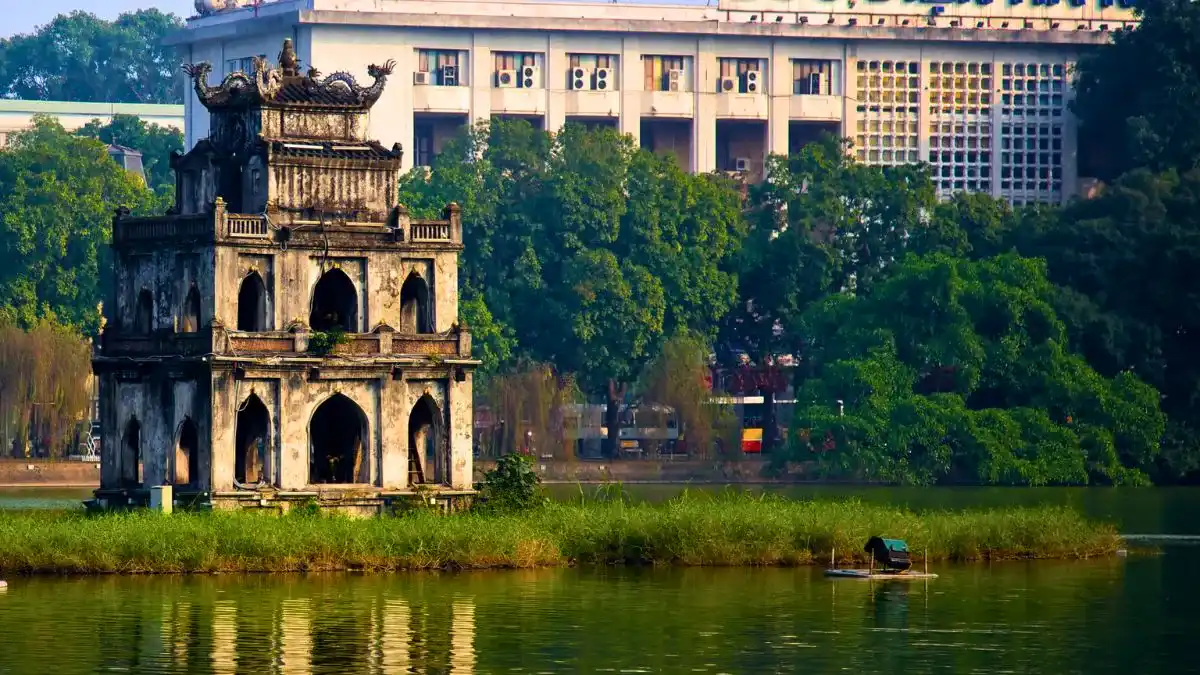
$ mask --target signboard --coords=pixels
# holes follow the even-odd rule
[[[1133,21],[1137,19],[1134,12],[1137,0],[816,0],[719,0],[718,10],[737,12],[760,12],[765,16],[772,13],[826,15],[830,14],[899,15],[928,15],[934,13],[949,16],[967,16],[987,18],[1025,18]]]

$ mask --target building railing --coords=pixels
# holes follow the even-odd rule
[[[236,214],[226,214],[226,220],[228,236],[235,238],[253,238],[262,239],[269,238],[270,233],[267,221],[264,217]]]
[[[212,352],[212,330],[207,328],[193,333],[155,333],[147,335],[131,334],[109,329],[104,331],[101,340],[101,353],[105,356],[138,356],[162,354],[189,356],[203,355]]]
[[[451,226],[449,222],[412,222],[410,226],[410,240],[414,242],[432,242],[451,241]]]

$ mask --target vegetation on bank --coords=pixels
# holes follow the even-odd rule
[[[811,502],[733,494],[715,497],[685,496],[662,505],[630,504],[618,500],[549,504],[521,512],[463,513],[447,517],[419,511],[397,518],[354,519],[330,516],[276,516],[243,512],[162,515],[145,512],[89,516],[72,513],[0,512],[0,574],[53,573],[61,574],[271,572],[350,570],[372,571],[628,564],[700,566],[826,564],[833,548],[842,564],[865,563],[861,549],[868,536],[882,533],[906,539],[918,560],[927,553],[930,561],[956,561],[1094,557],[1113,554],[1120,543],[1113,527],[1089,522],[1070,509],[1046,508],[916,514],[902,509],[854,502]]]

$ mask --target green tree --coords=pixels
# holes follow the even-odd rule
[[[1156,391],[1127,372],[1105,379],[1068,348],[1065,327],[1052,306],[1057,291],[1047,278],[1044,263],[1011,254],[975,261],[936,254],[906,257],[870,296],[833,295],[807,312],[803,320],[813,341],[813,376],[801,386],[794,434],[800,454],[836,474],[907,483],[966,482],[1021,484],[1143,483],[1158,454],[1164,423]]]
[[[148,185],[161,195],[174,195],[175,176],[168,160],[173,152],[183,152],[184,139],[181,130],[173,127],[164,127],[154,124],[149,124],[135,116],[118,114],[106,123],[95,119],[76,131],[78,135],[95,138],[107,144],[129,147],[141,152]]]
[[[1108,180],[1133,169],[1146,168],[1156,171],[1175,169],[1185,171],[1195,167],[1200,154],[1200,130],[1194,122],[1195,103],[1200,97],[1200,6],[1189,0],[1159,0],[1138,5],[1140,23],[1137,28],[1117,31],[1111,45],[1088,53],[1079,63],[1075,98],[1071,107],[1081,122],[1081,138],[1095,140],[1086,148],[1096,153],[1094,171],[1098,177]]]
[[[9,145],[0,152],[0,318],[27,328],[38,325],[42,319],[57,320],[89,335],[99,332],[99,302],[103,296],[100,271],[108,266],[111,221],[118,206],[141,212],[154,212],[161,204],[139,179],[120,168],[108,155],[104,144],[67,133],[54,118],[38,117],[32,129],[12,135]]]
[[[0,40],[0,97],[35,100],[84,101],[118,103],[182,103],[182,80],[178,75],[179,63],[174,48],[163,44],[166,35],[182,28],[182,21],[176,16],[153,8],[120,15],[114,22],[105,21],[88,12],[78,11],[58,16],[35,33]]]
[[[521,121],[499,121],[478,126],[444,148],[429,174],[411,173],[402,184],[401,201],[421,216],[449,200],[462,204],[465,227],[464,283],[479,290],[496,322],[509,329],[517,342],[513,355],[553,364],[558,371],[576,373],[584,390],[604,397],[610,404],[608,453],[615,451],[618,428],[615,418],[627,387],[666,337],[684,329],[708,334],[736,299],[736,279],[729,267],[744,232],[739,195],[725,178],[685,173],[669,160],[634,147],[632,140],[609,129],[589,130],[571,124],[555,135],[542,132]]]

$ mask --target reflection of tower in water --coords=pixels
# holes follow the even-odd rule
[[[380,630],[372,635],[372,672],[448,673],[452,675],[473,675],[475,668],[475,606],[472,598],[462,598],[454,601],[450,607],[426,604],[412,605],[403,600],[394,599],[384,600],[381,619],[372,622],[373,627],[378,626]]]
[[[312,671],[311,658],[312,642],[311,636],[312,622],[309,599],[289,599],[282,602],[280,616],[280,627],[279,672],[283,675],[309,675]]]
[[[213,608],[211,661],[214,675],[234,675],[237,671],[237,610],[235,602],[231,600],[215,602]]]

